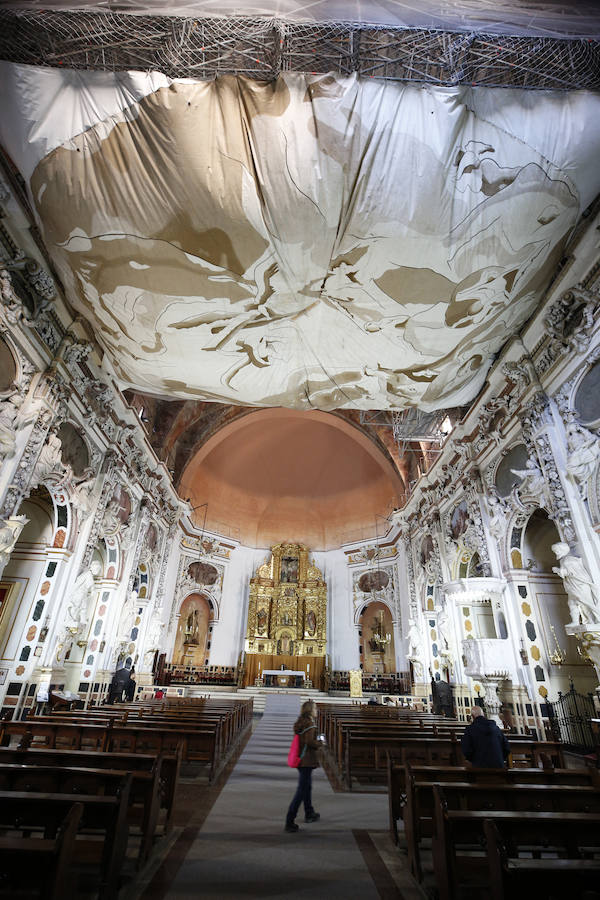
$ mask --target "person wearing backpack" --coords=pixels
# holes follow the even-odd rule
[[[312,805],[312,770],[319,766],[318,755],[320,743],[317,739],[315,718],[316,714],[316,707],[314,701],[308,700],[302,704],[300,715],[294,726],[294,734],[300,739],[296,748],[293,740],[288,763],[293,766],[297,766],[299,778],[296,792],[287,812],[285,827],[286,832],[293,833],[298,831],[299,827],[294,821],[301,804],[304,803],[305,821],[311,823],[319,820],[320,814],[315,811]],[[295,759],[291,759],[294,750],[299,754]]]

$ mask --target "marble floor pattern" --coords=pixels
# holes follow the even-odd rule
[[[387,820],[387,796],[383,793],[334,793],[323,770],[318,768],[313,774],[313,806],[322,815],[319,822],[306,825],[302,807],[297,818],[301,830],[293,835],[284,831],[285,813],[296,787],[297,772],[286,765],[287,754],[300,704],[299,698],[272,694],[268,699],[265,711],[208,815],[198,829],[188,828],[179,837],[179,857],[174,865],[164,865],[146,885],[140,896],[145,900],[167,897],[262,898],[309,898],[381,900],[422,896],[418,891],[400,889],[397,878],[392,878],[393,866],[384,865]]]

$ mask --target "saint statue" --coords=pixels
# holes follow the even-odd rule
[[[415,620],[411,619],[409,623],[408,640],[409,644],[408,653],[408,658],[411,660],[420,662],[423,650],[421,633]]]
[[[195,609],[189,613],[186,621],[185,632],[185,637],[184,644],[198,644],[199,638],[199,628],[198,611]]]
[[[485,499],[487,505],[489,517],[489,529],[492,536],[498,540],[502,538],[506,525],[506,518],[500,501],[492,495],[488,495]]]
[[[134,626],[137,615],[138,594],[136,590],[132,590],[130,595],[123,608],[119,624],[119,631],[118,636],[128,641],[130,638],[131,632]]]
[[[447,665],[451,673],[453,672],[455,659],[455,649],[453,629],[448,610],[445,604],[441,610],[438,617],[437,627],[441,657]]]
[[[65,468],[63,464],[61,455],[62,445],[60,438],[54,432],[50,432],[45,443],[42,448],[35,466],[32,478],[32,485],[38,485],[45,481],[49,475],[56,473],[62,473]]]
[[[266,630],[267,620],[267,611],[264,609],[260,609],[257,614],[257,630],[260,635],[264,634]]]
[[[14,392],[11,396],[0,403],[0,458],[6,457],[10,457],[14,454],[16,443],[16,435],[18,428],[18,420],[20,408],[23,403],[23,398],[18,392]]]
[[[552,571],[561,577],[568,596],[569,611],[572,619],[570,625],[596,623],[600,621],[600,617],[598,605],[598,589],[593,583],[581,559],[571,553],[569,545],[563,542],[552,545],[552,549],[560,564],[559,567],[553,567]]]
[[[67,606],[67,614],[65,618],[65,625],[71,634],[82,634],[89,620],[89,606],[94,594],[94,580],[100,576],[102,569],[101,563],[97,560],[93,560],[89,568],[79,574],[74,584],[70,600]]]
[[[312,637],[316,631],[316,616],[314,611],[310,610],[307,615],[306,621],[307,629],[307,634]]]
[[[567,463],[567,471],[569,478],[582,488],[584,500],[587,495],[587,483],[596,466],[600,453],[600,439],[590,431],[577,423],[572,417],[567,426],[567,439],[569,453]]]
[[[88,479],[80,482],[72,487],[72,502],[74,507],[77,511],[80,519],[87,518],[92,511],[95,480],[93,476]]]

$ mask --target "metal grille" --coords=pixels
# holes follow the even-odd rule
[[[267,81],[276,78],[281,71],[352,74],[389,80],[449,85],[511,86],[533,89],[600,89],[600,41],[576,39],[534,38],[345,23],[291,23],[271,18],[150,16],[111,12],[0,10],[0,58],[11,62],[78,69],[161,71],[168,76],[210,79],[229,73]]]
[[[556,739],[562,741],[572,750],[576,752],[588,752],[594,748],[595,744],[591,723],[591,718],[595,716],[595,710],[593,694],[583,695],[575,691],[571,682],[571,689],[565,694],[559,693],[559,700],[548,703],[550,724]]]

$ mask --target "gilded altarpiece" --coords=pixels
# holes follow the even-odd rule
[[[250,582],[250,588],[246,650],[250,654],[265,654],[275,656],[325,656],[326,650],[327,588],[320,570],[309,562],[309,550],[301,544],[280,544],[273,547],[271,559],[259,567],[257,572]]]

